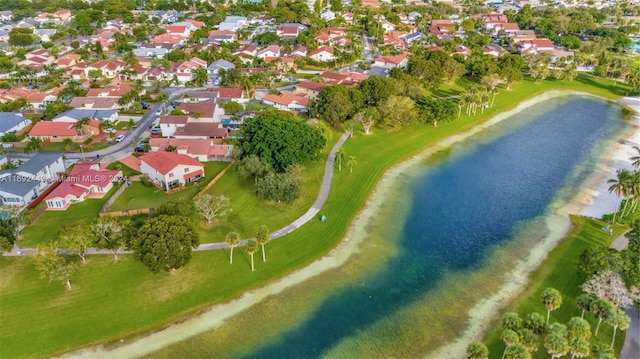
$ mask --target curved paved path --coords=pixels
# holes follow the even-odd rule
[[[293,222],[285,227],[271,233],[271,240],[277,239],[294,231],[315,217],[326,202],[330,191],[333,176],[335,160],[335,153],[339,150],[349,137],[349,133],[343,133],[329,153],[325,166],[323,178],[318,196],[309,210]],[[35,248],[20,248],[15,245],[12,251],[4,253],[3,256],[26,256],[35,253]],[[224,242],[212,243],[201,244],[195,251],[202,251],[226,249],[230,247]],[[100,250],[90,247],[86,254],[112,254],[111,250]],[[117,252],[119,254],[127,254],[133,252],[122,250]],[[239,246],[244,246],[249,239],[243,239]],[[65,255],[71,253],[63,251]]]

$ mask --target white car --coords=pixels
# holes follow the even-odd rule
[[[124,135],[120,135],[116,137],[115,142],[118,143],[123,141],[125,137]]]
[[[107,133],[116,133],[116,130],[112,128],[107,128],[102,130],[104,131],[102,132]]]
[[[162,109],[161,111],[160,109],[156,111],[156,116],[160,116],[162,113]]]

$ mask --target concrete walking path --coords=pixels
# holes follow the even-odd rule
[[[335,153],[339,150],[349,137],[349,133],[344,133],[339,139],[329,153],[325,166],[323,179],[318,196],[310,209],[304,214],[290,224],[272,233],[270,238],[273,240],[284,236],[294,231],[306,223],[314,219],[327,200],[331,187],[334,169],[335,159]],[[9,257],[22,256],[27,256],[35,253],[36,248],[20,248],[15,245],[11,252],[6,252],[1,255]],[[204,251],[226,249],[230,247],[224,242],[208,243],[199,245],[194,251]],[[99,254],[114,254],[109,250],[100,250],[90,247],[86,254],[92,255]],[[128,254],[132,253],[131,251],[119,250],[117,254]],[[249,239],[243,239],[239,246],[244,246]],[[63,253],[68,254],[64,250]]]

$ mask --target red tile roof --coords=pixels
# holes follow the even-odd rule
[[[140,161],[145,163],[151,167],[164,175],[172,171],[176,167],[180,165],[199,166],[203,166],[203,164],[189,156],[171,152],[159,151],[157,152],[152,152],[140,157]]]
[[[77,130],[73,128],[74,124],[67,122],[62,122],[40,121],[35,124],[29,133],[29,136],[63,136],[72,137],[77,134]]]

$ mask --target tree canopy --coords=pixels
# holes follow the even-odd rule
[[[242,148],[245,155],[256,155],[271,165],[276,171],[281,172],[294,163],[303,163],[317,158],[319,151],[326,145],[326,140],[322,135],[319,130],[297,119],[289,111],[266,111],[250,120],[245,121],[241,127],[244,138]]]
[[[152,272],[170,271],[183,267],[190,261],[191,257],[192,248],[196,248],[199,244],[199,240],[198,235],[192,223],[184,216],[180,216],[158,215],[150,218],[139,228],[134,244],[136,257],[142,262],[149,267]]]

